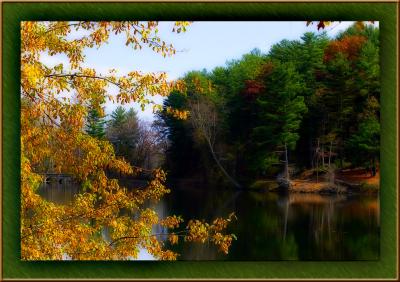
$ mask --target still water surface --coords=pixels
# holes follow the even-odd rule
[[[194,185],[170,184],[171,193],[159,202],[154,204],[148,204],[156,210],[160,217],[176,214],[181,215],[186,221],[192,218],[210,220],[220,216],[227,217],[229,213],[234,212],[239,219],[231,224],[229,231],[237,236],[238,240],[234,241],[228,255],[222,255],[210,244],[183,243],[176,246],[171,246],[171,250],[178,251],[180,260],[370,260],[379,259],[379,230],[380,226],[379,197],[375,196],[355,195],[336,195],[298,194],[280,195],[275,193],[239,192],[222,189],[206,189]],[[59,204],[65,204],[72,201],[73,197],[79,192],[79,186],[71,183],[63,184],[44,184],[40,189],[40,194],[47,199]],[[139,259],[153,259],[145,250],[141,250]],[[155,225],[153,233],[167,232]]]

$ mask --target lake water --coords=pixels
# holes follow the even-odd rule
[[[175,214],[180,215],[186,220],[193,219],[203,219],[210,221],[216,217],[226,217],[234,211],[238,219],[231,224],[229,231],[237,236],[237,241],[233,241],[229,255],[220,254],[212,244],[182,243],[176,246],[170,246],[172,250],[177,251],[181,260],[302,260],[379,260],[379,230],[380,226],[379,197],[362,195],[337,195],[297,194],[281,195],[276,193],[240,192],[223,189],[206,189],[200,185],[170,184],[171,192],[159,202],[155,204],[150,203],[161,217]],[[79,190],[77,184],[67,183],[63,184],[44,184],[40,189],[40,194],[47,199],[56,203],[63,204],[70,202]],[[139,259],[153,259],[145,250],[141,250]],[[160,227],[155,226],[153,232],[161,232]]]

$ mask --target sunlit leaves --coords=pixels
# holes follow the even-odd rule
[[[167,114],[172,116],[177,119],[186,120],[189,114],[189,111],[185,110],[181,110],[175,109],[171,107],[166,107],[166,112]]]
[[[81,22],[21,22],[21,257],[25,260],[57,260],[67,257],[76,260],[109,260],[137,258],[140,246],[159,259],[176,259],[178,254],[166,249],[162,240],[157,234],[152,234],[152,226],[159,224],[170,229],[178,229],[183,220],[175,215],[161,220],[154,210],[142,207],[146,201],[159,201],[169,190],[165,185],[166,173],[159,169],[154,170],[147,186],[142,189],[129,190],[119,185],[118,180],[107,177],[107,171],[113,171],[121,175],[129,175],[141,171],[115,155],[114,148],[109,142],[97,139],[85,133],[85,123],[91,106],[103,114],[101,106],[107,100],[121,104],[134,102],[143,107],[150,105],[156,110],[161,110],[160,105],[154,104],[149,97],[157,95],[166,96],[174,89],[181,90],[185,87],[182,81],[173,82],[168,81],[166,73],[144,73],[134,70],[124,75],[117,75],[117,70],[111,69],[107,74],[82,66],[85,60],[84,49],[97,48],[107,43],[111,34],[120,34],[126,38],[126,45],[138,50],[146,47],[165,57],[175,54],[175,48],[161,39],[158,34],[158,21],[141,22],[137,21],[113,22]],[[43,180],[39,173],[70,173],[74,179],[81,182],[83,190],[69,205],[58,205],[44,200],[35,192]],[[67,58],[67,63],[59,63],[52,67],[45,65],[40,58],[44,53],[50,56],[61,55]],[[190,22],[174,23],[173,30],[178,33],[185,32]],[[170,113],[183,119],[187,118],[188,112],[170,109]],[[181,236],[187,236],[177,232],[170,235],[169,242],[176,244]],[[225,252],[228,244],[218,236],[215,243]],[[117,91],[113,96],[109,90],[112,86]],[[215,231],[200,236],[215,236]],[[194,229],[188,236],[197,236]]]
[[[228,254],[229,248],[236,237],[234,234],[224,234],[223,232],[231,221],[237,217],[232,213],[227,219],[221,218],[216,218],[211,225],[203,221],[197,220],[190,220],[187,226],[188,234],[184,237],[185,241],[194,242],[199,242],[203,243],[209,240],[218,247],[221,252]]]

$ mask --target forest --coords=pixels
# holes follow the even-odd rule
[[[114,145],[117,155],[123,156],[134,165],[149,169],[162,166],[171,178],[187,178],[202,179],[214,185],[222,182],[241,189],[264,186],[263,180],[282,180],[301,177],[318,181],[328,180],[331,175],[347,169],[361,169],[364,175],[375,176],[379,166],[380,137],[379,108],[379,29],[370,25],[361,29],[355,25],[331,39],[326,34],[306,33],[301,36],[301,40],[284,40],[274,45],[266,55],[257,49],[210,71],[190,71],[182,78],[185,83],[185,90],[171,92],[153,124],[141,125],[133,109],[126,113],[122,107],[116,109],[112,114],[107,128],[103,119],[95,119],[95,113],[89,116],[87,132],[95,137],[106,137]],[[176,118],[168,109],[175,109],[189,113],[187,119]]]
[[[166,260],[187,259],[375,259],[379,250],[380,98],[379,28],[371,22],[357,22],[333,37],[323,30],[330,22],[319,22],[315,32],[306,32],[297,40],[281,40],[264,53],[257,48],[210,70],[189,70],[179,80],[169,81],[165,73],[147,73],[133,71],[121,76],[112,68],[107,75],[85,66],[84,50],[105,45],[111,34],[125,34],[127,46],[137,50],[146,48],[163,57],[175,56],[176,47],[163,41],[158,33],[158,22],[135,22],[22,22],[21,30],[21,259],[26,260],[121,260],[140,259],[143,249],[154,259]],[[47,66],[39,58],[43,52],[67,57],[68,65]],[[142,119],[132,103],[143,109],[152,107],[155,118],[151,123]],[[184,37],[192,22],[174,22],[171,31]],[[111,102],[119,105],[110,114],[106,115],[106,105]],[[75,30],[85,34],[76,39],[68,37]],[[308,224],[311,233],[302,233],[301,224]],[[153,103],[153,96],[163,96],[162,104]],[[269,238],[269,244],[259,238],[259,233]]]
[[[362,168],[375,177],[379,161],[380,126],[379,121],[379,30],[371,25],[360,30],[355,25],[331,39],[325,34],[305,33],[300,40],[284,40],[272,46],[267,55],[256,49],[237,60],[229,61],[226,65],[209,71],[191,71],[183,77],[188,89],[184,93],[174,92],[164,101],[164,106],[188,110],[191,114],[187,120],[177,120],[161,113],[157,122],[163,125],[170,144],[166,158],[166,168],[175,177],[196,177],[213,181],[227,181],[235,186],[245,188],[258,183],[254,180],[284,178],[289,180],[291,175],[298,176],[306,171],[312,179],[340,170]]]

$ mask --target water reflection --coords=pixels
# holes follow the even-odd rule
[[[161,218],[173,214],[182,215],[185,220],[193,218],[211,220],[219,216],[226,216],[234,210],[238,218],[229,231],[236,234],[238,238],[233,244],[228,255],[222,255],[210,244],[182,243],[176,246],[168,246],[182,255],[178,259],[185,260],[375,260],[379,258],[379,199],[375,196],[300,194],[279,195],[274,193],[239,192],[219,189],[215,190],[192,186],[175,184],[170,184],[172,192],[157,204],[149,202],[148,206],[154,208]],[[68,184],[46,184],[41,187],[40,194],[48,200],[61,204],[65,204],[71,201],[79,189],[78,185],[72,183]],[[145,250],[141,250],[139,259],[154,259]],[[165,233],[168,231],[159,226],[154,226],[153,233]]]
[[[304,194],[279,195],[274,193],[241,192],[238,196],[236,192],[220,190],[214,191],[188,190],[186,186],[183,190],[176,188],[167,198],[169,205],[170,212],[183,215],[185,219],[194,218],[203,218],[209,221],[217,216],[225,216],[234,210],[239,219],[230,231],[238,236],[238,240],[234,242],[228,256],[224,256],[216,252],[212,246],[202,245],[184,244],[175,249],[181,254],[180,260],[212,260],[216,259],[229,260],[375,260],[379,258],[379,209],[377,196],[359,196]]]
[[[42,184],[39,188],[39,194],[46,199],[57,204],[67,204],[73,201],[75,195],[79,193],[80,187],[79,185],[71,180],[66,180],[61,182],[55,181],[50,182]]]

